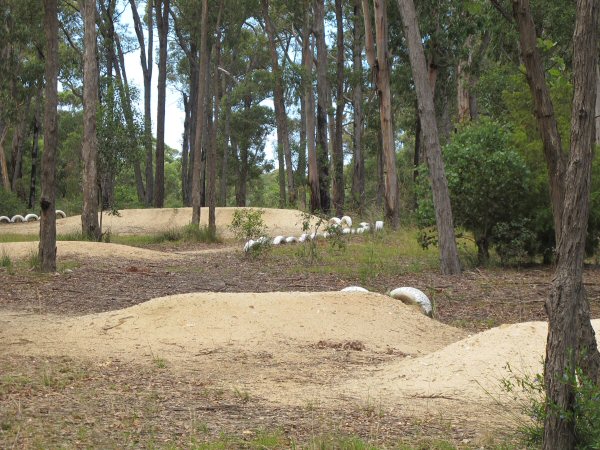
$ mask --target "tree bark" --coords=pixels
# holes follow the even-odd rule
[[[597,65],[596,70],[596,96],[595,117],[595,144],[600,146],[600,65]]]
[[[432,89],[428,81],[425,57],[414,4],[412,0],[398,0],[399,7],[402,19],[405,37],[409,51],[409,56],[417,98],[419,114],[423,133],[423,144],[426,155],[433,194],[434,205],[439,241],[441,265],[441,273],[446,274],[459,274],[461,270],[455,238],[452,213],[448,188],[438,135]]]
[[[13,192],[17,193],[20,179],[22,178],[22,164],[24,148],[25,134],[26,124],[27,126],[30,110],[31,98],[29,95],[25,101],[25,105],[20,111],[18,123],[15,128],[13,136],[12,147],[12,161],[11,168],[12,166],[11,187]],[[23,197],[22,189],[18,196]]]
[[[41,95],[39,91],[36,97],[36,102],[33,125],[33,136],[31,156],[30,188],[28,204],[28,208],[33,208],[35,204],[36,194],[37,167],[38,163],[39,147],[40,118],[41,100]]]
[[[206,115],[205,97],[206,95],[206,84],[205,80],[206,68],[209,63],[208,44],[207,46],[208,34],[208,0],[202,0],[201,27],[200,61],[198,73],[198,85],[197,106],[196,123],[194,141],[194,156],[193,167],[192,190],[192,224],[199,227],[201,211],[201,197],[202,159],[202,148],[203,134]]]
[[[0,170],[2,179],[2,183],[3,189],[10,193],[11,189],[11,184],[10,182],[8,166],[4,149],[4,143],[6,139],[8,132],[8,128],[0,123]]]
[[[84,61],[83,106],[84,112],[82,158],[83,163],[82,184],[83,190],[82,233],[84,237],[93,240],[99,240],[101,231],[99,227],[98,216],[97,170],[96,166],[98,147],[96,129],[96,116],[98,101],[98,75],[96,36],[96,0],[83,0],[82,5],[82,10],[84,17]]]
[[[225,109],[224,141],[222,158],[221,169],[219,202],[220,206],[225,207],[227,204],[227,195],[228,189],[227,182],[228,178],[230,145],[231,125],[231,107],[228,93],[226,96]]]
[[[156,0],[156,15],[159,43],[158,80],[157,105],[157,125],[155,171],[154,206],[157,208],[162,208],[164,203],[164,158],[165,144],[164,140],[165,130],[166,85],[167,65],[167,40],[169,28],[169,16],[170,0]]]
[[[208,157],[208,170],[207,193],[209,212],[208,229],[211,234],[216,235],[216,228],[217,182],[216,172],[217,152],[217,139],[221,96],[220,83],[220,73],[218,69],[221,61],[221,17],[223,12],[224,0],[220,0],[216,28],[217,31],[214,49],[215,50],[214,67],[212,81],[212,94],[214,99],[212,129]]]
[[[364,131],[363,94],[363,89],[362,42],[364,38],[361,23],[362,19],[361,12],[361,0],[354,0],[353,11],[353,52],[354,74],[353,95],[352,99],[354,112],[353,117],[353,165],[352,194],[354,206],[358,209],[359,213],[363,212],[365,205],[365,178],[364,155],[362,147],[362,139]]]
[[[372,68],[380,104],[380,115],[381,127],[384,195],[386,215],[391,224],[392,228],[396,229],[399,225],[399,202],[394,135],[392,118],[389,61],[389,56],[387,44],[388,40],[387,9],[386,0],[374,0],[375,32],[376,45],[373,41],[373,36],[370,17],[369,0],[362,0],[365,28],[367,59]]]
[[[337,73],[336,82],[336,96],[335,129],[332,157],[333,161],[333,203],[336,215],[342,216],[344,212],[345,195],[344,184],[343,123],[345,102],[344,95],[344,37],[342,0],[335,0],[335,10],[337,29],[337,33],[336,38],[337,46],[336,69]]]
[[[544,67],[540,53],[536,48],[537,38],[534,24],[529,5],[529,0],[512,0],[514,18],[518,26],[521,55],[526,69],[526,77],[532,94],[536,119],[542,140],[545,158],[550,179],[550,190],[554,220],[555,232],[558,237],[562,228],[562,212],[564,201],[564,184],[566,168],[566,156],[563,151],[552,102],[545,79]]]
[[[317,128],[317,137],[316,141],[320,202],[320,208],[323,213],[328,214],[331,208],[331,202],[329,190],[330,185],[329,174],[328,139],[327,121],[328,103],[327,64],[327,49],[325,38],[324,15],[325,15],[324,0],[315,0],[314,13],[314,34],[316,39],[317,53],[317,112],[316,116]]]
[[[269,46],[271,57],[274,81],[274,104],[277,126],[277,131],[278,147],[282,149],[283,154],[285,161],[285,176],[287,183],[287,200],[290,205],[294,205],[296,201],[296,190],[294,180],[291,149],[289,136],[282,75],[279,65],[275,39],[276,33],[269,12],[269,0],[261,0],[262,9],[265,22],[265,26],[269,41]],[[285,183],[283,189],[283,200],[285,205]],[[281,180],[280,182],[280,194],[281,192]]]
[[[44,27],[46,40],[45,49],[45,98],[44,121],[44,151],[42,160],[41,197],[40,203],[41,207],[40,228],[39,257],[42,272],[56,272],[56,208],[55,201],[56,157],[58,142],[58,115],[57,111],[58,101],[57,83],[58,73],[58,15],[57,0],[44,0]]]
[[[575,421],[569,419],[575,407],[575,394],[571,380],[575,380],[575,369],[579,366],[594,383],[600,381],[600,356],[590,318],[590,311],[583,282],[583,271],[591,186],[591,168],[593,156],[596,89],[596,81],[593,75],[598,62],[598,27],[600,5],[594,0],[578,0],[573,45],[573,84],[574,88],[572,108],[570,153],[564,183],[569,189],[565,190],[557,252],[557,265],[546,307],[549,319],[549,328],[544,375],[548,403],[558,407],[547,407],[544,431],[543,449],[570,449],[576,447]],[[514,12],[526,15],[530,14],[528,2],[524,0]]]
[[[310,208],[311,214],[321,209],[321,202],[317,156],[315,133],[315,106],[313,84],[313,68],[314,50],[311,42],[310,9],[306,4],[303,38],[303,59],[304,71],[306,78],[304,81],[304,89],[306,124],[306,132],[308,159],[308,175],[311,194],[310,197]]]

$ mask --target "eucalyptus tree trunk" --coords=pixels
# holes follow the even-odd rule
[[[306,210],[307,203],[306,202],[306,181],[307,159],[306,149],[307,145],[306,113],[305,89],[302,88],[299,93],[300,113],[299,145],[298,156],[298,161],[296,173],[296,186],[298,190],[298,198],[300,203],[300,207],[302,210]]]
[[[303,63],[305,76],[304,85],[305,112],[306,118],[306,132],[308,159],[308,175],[311,195],[310,196],[310,211],[313,213],[321,209],[321,202],[317,156],[315,133],[315,106],[313,86],[313,69],[314,49],[311,40],[310,9],[308,5],[306,5],[303,35]]]
[[[169,25],[169,16],[170,0],[157,0],[155,5],[159,44],[158,78],[157,107],[157,125],[155,171],[154,206],[158,208],[162,208],[164,203],[164,159],[165,144],[164,140],[165,132],[166,83],[167,73],[167,53]]]
[[[55,194],[56,160],[58,145],[58,115],[57,111],[58,103],[58,15],[57,0],[44,0],[44,27],[46,40],[45,47],[45,97],[44,120],[44,151],[42,160],[41,193],[40,205],[41,207],[40,228],[39,257],[42,272],[56,272],[56,215]]]
[[[101,233],[98,220],[97,159],[98,146],[96,128],[96,121],[98,102],[98,88],[99,78],[97,60],[96,29],[96,0],[83,0],[84,26],[84,66],[83,105],[84,113],[82,159],[83,163],[82,183],[83,191],[83,209],[81,217],[83,237],[93,240],[99,240]]]
[[[362,213],[365,206],[365,178],[364,155],[362,147],[362,141],[364,130],[363,95],[363,75],[362,56],[364,33],[361,24],[362,20],[361,9],[361,0],[354,0],[353,7],[353,61],[354,79],[352,100],[353,106],[353,170],[352,187],[351,191],[354,205]]]
[[[589,207],[594,135],[594,117],[597,82],[593,74],[597,67],[599,4],[594,0],[577,0],[576,20],[573,38],[573,93],[570,152],[569,157],[563,152],[553,107],[545,80],[541,56],[536,46],[536,33],[528,0],[513,0],[513,14],[518,26],[521,53],[527,72],[527,79],[534,102],[535,114],[542,138],[549,176],[557,244],[557,264],[546,306],[549,324],[544,376],[548,406],[544,426],[543,449],[571,449],[576,447],[575,421],[571,419],[575,408],[575,395],[573,385],[570,381],[575,379],[575,368],[580,367],[586,376],[597,383],[600,381],[600,355],[590,319],[590,310],[582,278]]]
[[[217,20],[216,25],[216,39],[214,49],[214,67],[212,79],[212,95],[214,99],[213,108],[213,118],[211,132],[211,140],[207,157],[208,161],[207,195],[209,211],[208,229],[211,234],[216,235],[216,218],[217,190],[216,182],[217,182],[216,172],[217,152],[217,140],[220,106],[220,102],[222,94],[220,87],[220,73],[218,69],[221,61],[221,17],[223,12],[224,0],[220,0]]]
[[[190,105],[190,101],[186,93],[182,92],[182,100],[184,107],[184,130],[182,140],[181,169],[180,177],[181,183],[181,196],[183,204],[185,205],[186,193],[188,190],[188,180],[187,176],[189,163],[190,135],[191,110]]]
[[[145,19],[148,32],[148,43],[146,48],[143,31],[142,20],[140,19],[135,0],[129,0],[131,6],[134,22],[134,27],[140,49],[140,59],[144,83],[144,137],[145,159],[145,202],[147,206],[153,205],[154,193],[153,156],[153,143],[151,117],[151,96],[152,86],[151,86],[153,66],[153,27],[152,0],[147,0]]]
[[[39,90],[36,96],[36,103],[33,124],[33,133],[31,157],[30,186],[28,201],[28,208],[33,208],[35,204],[38,157],[39,153],[39,140],[40,124],[41,94]]]
[[[317,112],[316,117],[317,137],[316,141],[317,153],[317,166],[319,183],[320,205],[320,210],[324,213],[329,213],[331,206],[331,202],[329,190],[330,184],[328,148],[328,132],[327,127],[328,99],[327,68],[327,48],[325,40],[325,36],[324,17],[325,13],[324,0],[315,0],[314,7],[314,34],[316,39],[317,55]]]
[[[27,96],[24,107],[19,111],[19,120],[14,130],[12,144],[12,162],[11,167],[12,169],[11,184],[12,191],[19,194],[19,197],[24,197],[22,190],[17,188],[20,186],[19,182],[22,178],[22,167],[23,157],[26,126],[28,122],[29,112],[30,114],[31,97]],[[22,192],[17,192],[19,190]]]
[[[373,40],[369,0],[362,0],[365,28],[365,39],[367,58],[373,72],[380,104],[380,112],[382,147],[384,194],[386,216],[395,230],[399,225],[399,199],[395,149],[391,104],[390,77],[388,43],[387,7],[386,0],[373,0],[374,9],[376,45]]]
[[[2,181],[2,185],[4,190],[10,193],[11,189],[11,184],[10,182],[8,166],[4,149],[4,143],[6,139],[8,132],[8,128],[4,124],[0,122],[0,170]]]
[[[345,102],[344,95],[344,40],[342,0],[335,0],[335,10],[337,29],[337,34],[336,38],[337,46],[336,71],[337,72],[336,85],[335,135],[333,141],[333,203],[337,216],[343,215],[345,199],[344,196],[344,172],[343,149],[343,123]]]
[[[454,232],[452,212],[448,187],[440,146],[431,86],[428,80],[428,72],[417,18],[413,0],[398,0],[404,31],[404,35],[407,43],[417,98],[419,114],[423,132],[423,145],[425,150],[433,194],[434,205],[440,250],[441,270],[442,274],[460,274],[461,270]]]
[[[281,164],[283,155],[285,162],[285,181],[287,181],[287,200],[290,205],[294,205],[296,201],[296,190],[294,180],[291,151],[285,103],[282,75],[279,65],[275,39],[276,33],[269,12],[269,0],[261,0],[262,8],[269,44],[274,82],[274,104],[277,126],[277,136],[278,146],[279,164]],[[285,192],[286,184],[281,182],[284,167],[280,167],[280,202],[285,206],[286,197]]]
[[[202,146],[206,113],[205,96],[206,98],[206,86],[205,77],[207,72],[206,68],[209,63],[208,44],[207,46],[208,34],[208,0],[202,0],[201,27],[200,61],[198,73],[198,85],[197,106],[196,123],[194,141],[194,155],[192,185],[192,221],[191,223],[199,227],[201,211],[201,190],[202,166]]]
[[[227,186],[229,163],[229,153],[231,129],[231,107],[228,93],[226,93],[225,110],[224,141],[221,168],[220,184],[219,201],[219,205],[223,207],[227,206]]]

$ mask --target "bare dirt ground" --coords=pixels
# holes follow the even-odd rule
[[[13,274],[0,271],[0,448],[69,447],[126,448],[199,447],[200,443],[220,439],[227,448],[286,448],[292,445],[329,448],[337,444],[332,435],[359,436],[376,445],[392,446],[403,440],[428,447],[431,437],[440,436],[464,448],[484,446],[499,436],[515,435],[515,402],[499,389],[501,379],[508,377],[507,362],[519,374],[539,373],[545,338],[543,306],[552,270],[544,268],[472,271],[459,278],[442,276],[432,271],[402,275],[375,274],[368,284],[379,293],[401,285],[419,287],[435,300],[435,321],[411,308],[380,294],[340,294],[337,290],[360,281],[337,273],[311,273],[296,262],[273,255],[251,260],[229,245],[190,245],[185,248],[160,247],[160,251],[105,244],[59,242],[59,260],[71,269],[51,276],[23,270]],[[586,286],[594,317],[600,317],[600,269],[589,267],[586,272]],[[15,254],[32,243],[0,245]],[[269,223],[277,235],[279,221]],[[264,445],[265,433],[275,443]]]

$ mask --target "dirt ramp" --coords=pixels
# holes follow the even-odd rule
[[[116,244],[81,241],[57,241],[57,257],[59,261],[71,257],[85,257],[105,259],[120,258],[138,260],[151,260],[180,259],[184,257],[183,255],[156,251],[140,248]],[[0,243],[0,255],[5,254],[12,258],[20,259],[25,258],[37,253],[39,241],[31,242]]]
[[[547,322],[526,322],[510,325],[503,325],[469,337],[426,355],[416,358],[407,358],[401,361],[386,364],[381,372],[357,381],[351,380],[344,388],[358,396],[367,386],[372,395],[387,399],[392,402],[408,398],[421,399],[442,399],[459,404],[474,402],[492,405],[498,401],[501,403],[510,397],[502,388],[502,380],[512,380],[541,373],[543,369],[542,363],[545,352],[547,333]],[[597,335],[600,330],[600,320],[593,320]]]
[[[103,229],[119,235],[154,234],[173,228],[183,227],[191,222],[192,208],[162,208],[158,209],[127,209],[119,210],[119,215],[103,215]],[[303,214],[297,210],[291,210],[263,208],[263,219],[268,228],[269,235],[299,236],[302,232]],[[231,233],[228,228],[233,218],[234,211],[245,208],[224,207],[216,209],[216,221],[218,230],[224,237],[231,237]],[[39,234],[39,223],[33,222],[20,224],[0,225],[0,233]],[[77,233],[81,231],[81,216],[71,216],[64,219],[57,220],[57,234]],[[208,208],[201,208],[201,225],[208,225]]]
[[[310,352],[310,346],[334,346],[353,342],[369,351],[385,353],[389,350],[416,355],[431,352],[464,337],[464,332],[431,320],[399,302],[378,294],[318,293],[290,293],[243,294],[228,294],[211,293],[179,295],[155,299],[123,310],[72,318],[2,314],[3,330],[13,329],[13,340],[26,339],[32,342],[22,350],[55,354],[81,355],[96,354],[101,358],[116,355],[130,359],[147,359],[148,353],[162,355],[170,359],[187,361],[198,352],[224,351],[265,352],[284,354]]]

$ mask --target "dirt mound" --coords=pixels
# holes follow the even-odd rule
[[[308,396],[321,395],[325,384],[332,388],[345,378],[355,376],[355,371],[340,371],[340,364],[356,365],[356,374],[363,365],[396,358],[400,355],[423,355],[441,348],[464,337],[464,332],[431,320],[408,306],[383,295],[332,292],[326,293],[304,293],[292,292],[257,294],[189,294],[160,298],[123,310],[72,318],[0,312],[0,341],[6,343],[1,351],[29,355],[63,355],[104,361],[114,359],[151,363],[158,358],[166,360],[176,370],[206,370],[212,379],[222,380],[225,385],[243,385],[272,401],[288,403],[304,402]]]
[[[65,258],[75,256],[83,256],[97,258],[119,258],[139,260],[151,260],[174,259],[183,258],[183,255],[175,253],[168,253],[123,245],[117,244],[80,241],[57,241],[57,256],[59,261]],[[18,259],[25,258],[37,253],[39,241],[31,242],[0,243],[0,255],[5,254],[12,258]]]
[[[169,229],[183,227],[191,222],[192,208],[162,208],[160,209],[125,209],[119,211],[119,216],[103,215],[103,230],[109,230],[113,233],[123,235],[150,234],[160,233]],[[302,213],[297,210],[288,210],[264,208],[263,219],[267,226],[270,235],[299,236],[302,232]],[[218,231],[225,237],[232,237],[228,227],[231,223],[234,211],[241,208],[229,207],[216,208],[216,220]],[[30,223],[8,224],[0,224],[0,233],[39,234],[39,223],[31,222]],[[81,216],[72,216],[57,220],[57,234],[77,233],[81,231]],[[201,224],[208,225],[208,208],[201,208]]]

